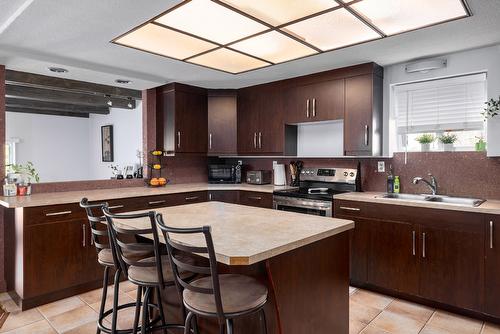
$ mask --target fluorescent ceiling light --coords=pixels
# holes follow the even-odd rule
[[[322,0],[186,0],[115,39],[113,43],[235,74],[352,45],[390,36],[399,33],[470,16],[465,0]]]
[[[121,44],[134,48],[178,59],[184,59],[217,47],[218,45],[196,38],[150,23],[149,23],[117,39],[115,42]]]
[[[369,20],[386,34],[391,35],[428,26],[442,22],[467,16],[469,16],[462,2],[458,0],[364,0],[350,6]]]
[[[332,8],[338,6],[338,2],[331,0],[248,0],[221,0],[225,3],[237,9],[272,25],[277,26]]]
[[[188,61],[196,64],[232,73],[243,72],[270,65],[268,63],[260,60],[225,48],[220,49],[203,54],[190,59]]]
[[[278,63],[299,58],[316,53],[317,51],[277,31],[272,31],[242,41],[231,45],[230,47],[248,54],[254,55],[262,59],[264,59],[273,63]]]
[[[226,44],[270,28],[258,22],[214,2],[210,0],[192,0],[156,19],[157,22],[176,29],[222,44]]]
[[[376,39],[381,37],[378,33],[357,18],[345,9],[339,9],[334,11],[321,15],[284,27],[284,30],[290,32],[304,41],[317,47],[324,51],[338,48],[370,40]]]

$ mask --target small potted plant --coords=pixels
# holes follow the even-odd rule
[[[415,139],[421,144],[421,150],[422,152],[426,152],[430,151],[430,146],[435,140],[435,139],[434,135],[430,134],[423,134],[419,136]]]
[[[486,142],[483,137],[482,135],[481,137],[477,137],[475,138],[479,140],[475,143],[475,150],[479,152],[483,152],[486,151]]]
[[[21,196],[31,195],[31,186],[33,181],[38,183],[40,179],[38,173],[34,167],[32,162],[28,161],[25,165],[21,164],[17,164],[9,165],[9,175],[15,175],[17,186],[17,194]]]
[[[455,151],[454,144],[457,140],[458,139],[456,135],[448,132],[444,134],[439,137],[439,141],[443,144],[444,151],[447,152]]]

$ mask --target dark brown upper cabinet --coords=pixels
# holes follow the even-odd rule
[[[182,153],[207,153],[208,136],[207,98],[206,90],[201,88],[175,83],[157,88],[157,107],[159,112],[157,114],[157,124],[163,124],[162,131],[163,129],[164,146],[163,148],[169,152]]]
[[[337,79],[328,81],[292,87],[286,91],[286,110],[285,123],[297,123],[312,122],[334,120],[339,120],[344,118],[344,79]]]
[[[208,90],[208,155],[218,155],[237,154],[237,94],[236,90]]]
[[[281,84],[279,82],[270,84],[255,86],[238,90],[237,134],[238,142],[238,153],[243,154],[282,154],[284,151],[284,135],[283,108],[282,103],[283,97]]]
[[[382,68],[374,65],[374,73],[345,78],[345,105],[344,128],[344,147],[345,155],[350,156],[376,156],[382,154],[383,89],[383,83]]]

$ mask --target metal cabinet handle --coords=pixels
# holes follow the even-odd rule
[[[212,201],[212,193],[209,193],[209,201]]]
[[[359,208],[349,207],[345,207],[341,206],[340,209],[350,211],[361,211],[361,209]]]
[[[310,101],[308,98],[306,101],[306,117],[309,118],[310,118]]]
[[[426,258],[426,233],[422,233],[422,238],[423,236],[422,243],[422,257],[425,258]]]
[[[212,133],[210,133],[209,136],[209,148],[211,151],[212,147]]]
[[[259,132],[258,137],[259,149],[262,149],[262,134],[263,133]]]
[[[262,197],[258,196],[249,196],[248,199],[257,200],[262,200]]]
[[[256,150],[257,146],[257,134],[258,133],[254,132],[254,147]]]
[[[493,239],[494,225],[493,221],[491,221],[489,222],[490,232],[490,249],[491,249],[495,248],[493,246]]]
[[[84,247],[86,247],[86,224],[83,224],[82,227],[83,234],[82,245]]]
[[[72,211],[60,211],[62,212],[46,213],[46,215],[47,217],[52,216],[54,216],[67,215],[72,213]]]
[[[193,196],[191,197],[186,197],[185,199],[186,201],[195,200],[199,198],[199,196]]]
[[[116,209],[124,208],[124,205],[114,205],[116,206],[112,206],[108,207],[109,210]]]
[[[178,138],[177,147],[180,148],[181,146],[181,133],[179,130],[177,133],[177,140]]]
[[[148,202],[148,205],[155,205],[162,204],[166,203],[166,200],[160,200],[156,201],[152,201]]]
[[[415,256],[416,256],[416,231],[412,231],[412,255]]]
[[[369,144],[369,126],[367,125],[365,125],[365,146],[368,146]]]
[[[316,100],[314,97],[312,100],[312,117],[316,117]]]

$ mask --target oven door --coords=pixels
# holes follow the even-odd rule
[[[228,165],[209,165],[208,172],[208,183],[236,183],[235,174],[235,170],[234,166]]]
[[[281,196],[273,196],[273,208],[278,210],[301,213],[329,217],[333,217],[332,202],[326,201],[306,199],[297,198]]]

